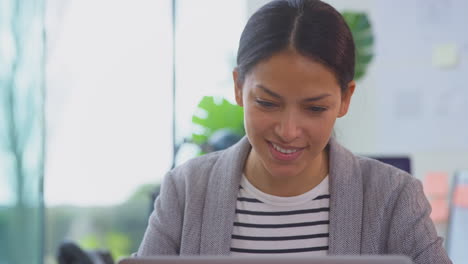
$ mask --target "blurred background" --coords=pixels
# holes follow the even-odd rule
[[[166,171],[192,157],[227,147],[243,136],[242,109],[235,106],[231,73],[234,66],[239,37],[248,17],[268,0],[217,1],[213,0],[97,0],[0,0],[0,264],[57,264],[58,247],[64,241],[73,241],[86,250],[107,249],[115,260],[137,251],[160,182]],[[326,0],[344,15],[353,32],[357,45],[357,87],[349,114],[337,123],[335,133],[339,141],[355,153],[380,159],[410,172],[421,181],[433,208],[432,217],[450,255],[456,264],[466,263],[468,243],[468,37],[465,27],[468,23],[468,0]]]

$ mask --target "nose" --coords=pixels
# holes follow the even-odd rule
[[[281,116],[279,121],[276,125],[275,128],[275,132],[279,139],[283,141],[284,143],[288,143],[293,141],[299,137],[301,133],[300,120],[299,116],[295,113],[292,111],[288,112],[286,112]]]

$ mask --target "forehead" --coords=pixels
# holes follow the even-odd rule
[[[252,88],[263,86],[280,94],[292,94],[297,93],[304,94],[312,94],[325,92],[333,94],[340,94],[340,88],[337,80],[333,72],[320,63],[310,58],[301,55],[296,52],[287,50],[278,53],[266,60],[259,63],[252,69],[251,73],[246,76],[246,85]]]

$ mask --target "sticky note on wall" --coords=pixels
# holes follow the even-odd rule
[[[439,68],[445,68],[443,69],[453,68],[457,66],[459,62],[459,57],[460,57],[458,45],[455,43],[446,43],[444,44],[438,44],[433,47],[432,62],[433,66]]]
[[[438,223],[442,223],[447,221],[449,212],[448,204],[446,199],[435,199],[430,201],[431,207],[432,207],[432,211],[430,216],[433,221]]]
[[[448,183],[448,174],[443,172],[432,172],[427,174],[426,175],[423,183],[424,191],[428,197],[429,196],[445,197],[448,193],[449,188]]]
[[[453,204],[458,207],[468,208],[468,185],[460,185],[455,188],[453,196]]]

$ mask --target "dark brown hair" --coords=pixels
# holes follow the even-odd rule
[[[342,91],[346,91],[348,83],[354,79],[355,49],[353,38],[350,30],[341,14],[328,4],[318,0],[276,0],[268,3],[253,14],[248,21],[241,35],[237,57],[237,69],[239,73],[239,81],[243,82],[246,76],[258,63],[267,59],[281,51],[291,48],[300,54],[310,58],[322,64],[331,70],[335,75]]]

